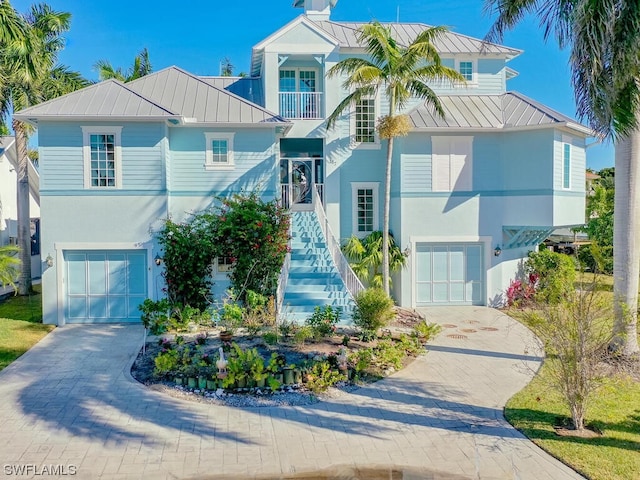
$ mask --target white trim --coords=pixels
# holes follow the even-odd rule
[[[376,94],[374,98],[374,142],[356,142],[356,129],[357,105],[353,105],[349,121],[350,144],[352,149],[371,150],[379,150],[381,146],[380,138],[376,126],[377,119],[381,116],[379,115],[380,109],[380,95]],[[367,99],[371,101],[371,98]]]
[[[147,250],[147,298],[155,298],[152,270],[152,264],[155,268],[155,263],[152,257],[153,250],[151,245],[137,242],[93,243],[95,242],[54,242],[57,291],[57,325],[62,326],[66,324],[65,311],[65,301],[66,297],[64,284],[65,278],[65,270],[64,251],[79,251],[102,250],[108,251],[127,250]]]
[[[352,192],[352,204],[351,208],[352,212],[352,235],[360,237],[365,237],[372,232],[358,232],[358,210],[357,191],[360,189],[373,189],[373,215],[374,213],[372,231],[380,230],[379,191],[380,182],[351,182]]]
[[[410,236],[409,243],[410,243],[411,257],[410,267],[411,269],[411,308],[418,308],[416,300],[417,294],[417,278],[416,251],[418,243],[442,244],[446,245],[464,243],[470,244],[475,243],[479,243],[483,244],[484,256],[484,304],[489,305],[488,292],[492,292],[489,271],[493,266],[491,262],[491,254],[493,251],[492,243],[493,237],[489,236],[479,236],[469,235],[467,236],[448,236],[444,237],[422,236]]]
[[[235,165],[234,160],[234,146],[233,142],[235,133],[217,132],[205,132],[204,134],[206,143],[205,158],[205,170],[216,170],[233,169]],[[220,162],[213,162],[212,140],[223,140],[227,142],[227,162],[224,163]]]
[[[311,21],[306,18],[305,15],[300,15],[284,26],[253,47],[252,51],[261,50],[300,24],[304,24],[316,33],[322,38],[326,40],[335,47],[339,46],[340,43],[338,39],[334,37],[324,30],[319,28]]]
[[[83,153],[84,175],[84,189],[90,189],[104,190],[113,189],[122,189],[122,147],[121,138],[122,126],[81,126],[83,134],[83,145],[82,149]],[[107,135],[114,134],[115,175],[115,186],[91,186],[91,147],[90,134]]]

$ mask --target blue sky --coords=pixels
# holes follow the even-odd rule
[[[60,61],[91,79],[98,79],[93,66],[98,59],[105,59],[115,66],[128,67],[137,53],[144,47],[148,48],[154,71],[175,64],[195,74],[218,75],[222,58],[229,57],[235,67],[234,72],[248,72],[252,47],[302,12],[292,7],[293,0],[222,1],[184,0],[180,2],[161,0],[111,0],[107,2],[92,0],[47,0],[54,9],[72,12],[72,24]],[[528,19],[508,34],[502,43],[523,50],[523,54],[508,64],[521,74],[508,82],[508,89],[518,91],[567,115],[576,116],[566,52],[560,52],[553,41],[544,43],[542,33],[534,19]],[[341,21],[395,21],[399,12],[400,21],[422,22],[432,25],[446,25],[453,31],[479,38],[484,37],[493,20],[483,13],[483,0],[406,0],[400,1],[378,0],[339,0],[331,19]],[[613,148],[609,145],[589,147],[587,155],[588,166],[597,170],[613,164]],[[18,11],[25,12],[34,1],[16,0],[11,2]]]

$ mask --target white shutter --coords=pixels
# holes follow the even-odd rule
[[[453,139],[451,143],[450,164],[450,178],[451,180],[450,191],[472,191],[473,172],[472,163],[472,137],[458,137]]]
[[[432,191],[437,192],[445,192],[450,191],[450,179],[449,156],[449,139],[446,137],[432,137]]]

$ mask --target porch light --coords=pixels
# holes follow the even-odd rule
[[[494,256],[498,257],[499,256],[501,255],[502,251],[502,250],[500,246],[501,245],[497,245],[494,250]]]
[[[162,264],[163,260],[163,258],[158,255],[160,254],[156,254],[155,259],[154,257],[155,263],[158,267],[159,266]]]
[[[49,253],[45,260],[47,267],[53,267],[54,263],[54,259],[53,258]]]
[[[412,245],[408,244],[407,245],[403,251],[403,255],[408,258],[411,253],[411,246]]]

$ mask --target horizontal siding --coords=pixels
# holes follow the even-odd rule
[[[38,129],[40,162],[41,189],[45,191],[84,189],[84,163],[82,151],[83,135],[81,126],[97,125],[94,123],[63,123],[41,122]],[[123,189],[140,190],[158,190],[164,188],[162,143],[164,128],[162,123],[129,123],[122,128],[122,167]],[[117,124],[100,121],[99,126],[112,126]]]
[[[170,162],[171,192],[201,192],[215,195],[245,191],[252,191],[258,188],[264,191],[275,192],[278,172],[274,146],[275,138],[273,130],[241,130],[236,132],[233,141],[233,149],[234,167],[230,169],[206,170],[204,165],[206,160],[205,152],[206,144],[203,128],[172,128],[170,132],[170,142],[171,158]],[[208,128],[208,132],[214,131]]]

